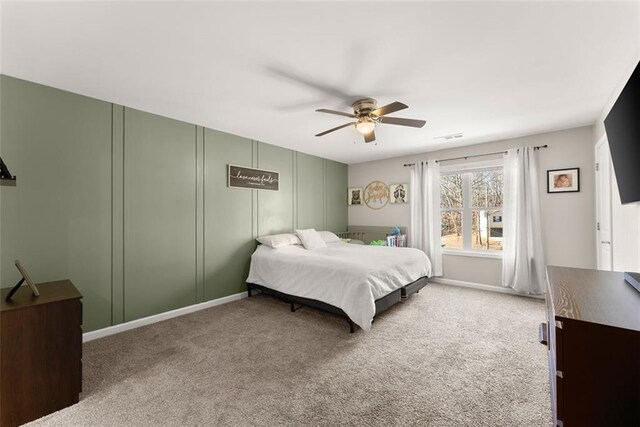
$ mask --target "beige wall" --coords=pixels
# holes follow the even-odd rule
[[[595,237],[595,175],[593,142],[593,130],[591,126],[577,128],[433,152],[378,161],[349,165],[349,187],[363,187],[373,180],[379,180],[388,184],[409,182],[410,172],[403,164],[421,160],[437,159],[495,152],[514,147],[546,145],[550,147],[539,151],[539,161],[543,236],[548,264],[588,268],[596,268]],[[501,261],[497,259],[444,255],[444,278],[482,284],[501,285]],[[389,205],[381,210],[372,210],[364,206],[349,206],[349,225],[390,226],[395,225],[410,226],[410,205]],[[546,171],[552,169],[580,167],[580,193],[546,194]]]

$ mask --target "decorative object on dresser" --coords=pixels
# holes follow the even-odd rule
[[[0,423],[3,427],[23,424],[64,408],[78,402],[82,384],[82,368],[81,364],[82,346],[82,310],[81,295],[69,279],[60,281],[38,284],[40,296],[35,298],[27,287],[20,288],[9,301],[4,301],[9,288],[1,289],[0,326],[1,352],[0,359],[1,393],[0,400],[1,409]]]
[[[563,267],[549,266],[547,270],[547,322],[540,327],[541,342],[548,344],[551,398],[554,426],[568,427],[577,426],[640,426],[640,293],[626,283],[623,273]]]
[[[19,260],[15,260],[15,265],[21,274],[22,278],[19,281],[7,294],[5,298],[6,301],[9,301],[15,292],[21,287],[25,281],[31,289],[35,297],[39,296],[39,292],[37,288],[26,271],[25,267],[21,264]]]

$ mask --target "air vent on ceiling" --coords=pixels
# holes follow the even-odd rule
[[[435,137],[434,139],[443,139],[448,140],[457,139],[463,137],[463,134],[461,133],[454,133],[452,134]]]

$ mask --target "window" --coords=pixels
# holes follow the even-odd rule
[[[502,251],[503,203],[503,171],[501,166],[497,166],[494,161],[493,166],[461,170],[451,170],[443,172],[441,176],[441,220],[442,226],[441,241],[444,249],[483,251]]]

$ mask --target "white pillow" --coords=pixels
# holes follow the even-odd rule
[[[311,250],[326,247],[326,243],[315,229],[308,229],[304,230],[296,230],[296,233],[302,242],[302,243],[307,250]]]
[[[328,243],[337,242],[342,240],[335,234],[329,231],[319,231],[318,233],[325,242]]]
[[[259,243],[266,245],[276,248],[289,245],[301,245],[302,243],[300,239],[296,235],[291,233],[285,234],[269,235],[258,237],[257,240]]]

